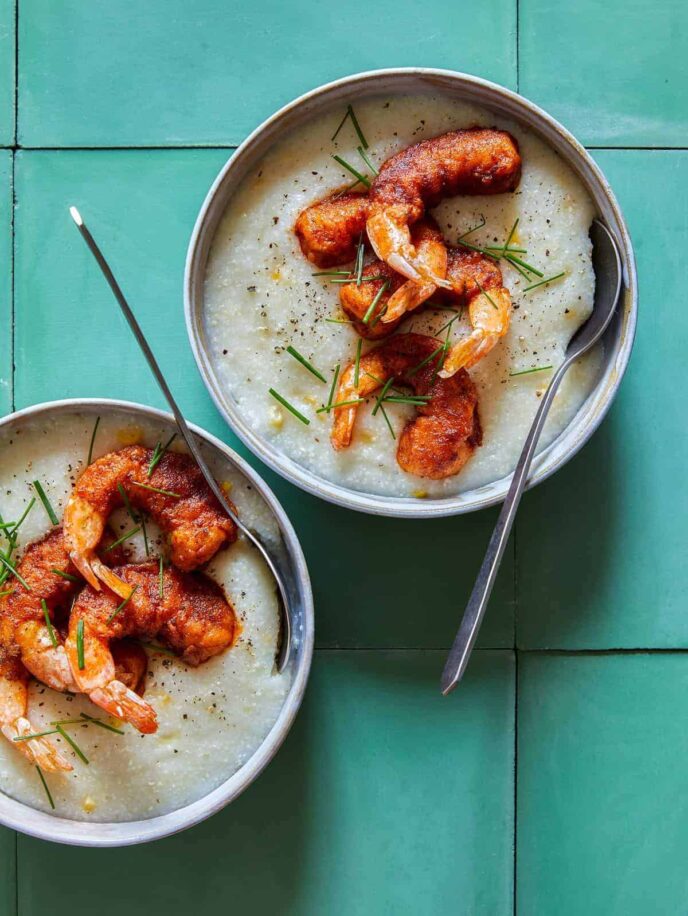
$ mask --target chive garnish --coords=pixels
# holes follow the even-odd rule
[[[329,323],[342,324],[354,324],[355,322],[349,319],[344,319],[326,318],[325,321]]]
[[[380,403],[380,410],[386,423],[393,440],[397,440],[392,426],[386,411],[385,412],[384,406]]]
[[[519,222],[519,218],[516,219],[508,235],[504,245],[502,249],[503,254],[502,256],[506,255],[507,250],[514,235]]]
[[[509,254],[505,257],[507,261],[513,264],[517,264],[518,265],[527,271],[534,274],[539,277],[544,277],[544,273],[541,271],[531,266],[531,265],[519,258],[514,255]]]
[[[523,254],[527,253],[527,249],[511,246],[505,248],[504,246],[496,246],[486,245],[485,250],[489,252],[502,252],[501,257],[505,257],[507,254],[512,253]]]
[[[518,266],[515,262],[511,261],[510,257],[507,255],[506,259],[513,268],[528,282],[530,282],[531,278],[522,268]]]
[[[482,295],[484,295],[493,307],[496,310],[500,310],[499,309],[493,298],[490,295],[481,285],[475,277],[475,282],[479,289]]]
[[[360,363],[362,344],[362,338],[359,338],[357,345],[354,372],[354,385],[357,389],[359,384]]]
[[[40,766],[36,765],[37,770],[47,796],[49,802],[52,809],[55,810],[55,805],[53,799],[46,781],[44,775]]]
[[[365,399],[363,398],[357,398],[334,403],[322,407],[317,410],[316,413],[330,412],[333,409],[356,404],[364,403]]]
[[[12,535],[16,535],[18,530],[25,520],[36,501],[35,497],[32,497],[22,515],[12,530]]]
[[[72,737],[69,735],[61,725],[57,725],[56,730],[72,748],[80,759],[87,765],[89,764],[89,760],[79,747]]]
[[[356,280],[356,285],[360,286],[362,278],[364,253],[363,233],[361,232],[357,246],[354,271],[353,270]]]
[[[59,521],[49,500],[41,484],[38,480],[33,481],[33,485],[46,511],[50,520],[53,525],[58,525]]]
[[[554,367],[551,365],[546,365],[548,366],[535,367],[528,369],[510,373],[510,377],[513,377],[543,371],[552,369]]]
[[[299,420],[306,425],[310,425],[310,420],[306,417],[295,407],[280,394],[272,388],[269,388],[269,393]]]
[[[500,257],[501,256],[490,253],[486,248],[482,248],[478,246],[473,245],[465,241],[457,240],[459,245],[473,251],[475,251],[494,261],[499,261]]]
[[[79,713],[82,719],[86,720],[86,723],[91,723],[99,726],[105,729],[120,735],[125,735],[124,731],[104,722],[98,718],[92,717],[84,713]]]
[[[132,537],[136,534],[141,530],[141,526],[139,525],[129,530],[118,539],[106,548],[103,552],[107,552],[114,549],[127,540]]]
[[[164,446],[161,446],[160,440],[157,442],[149,465],[147,475],[150,480],[151,475],[167,451],[172,442],[176,436],[174,432]]]
[[[337,129],[331,139],[331,141],[334,141],[344,125],[347,119],[350,119],[360,141],[362,145],[365,149],[368,149],[368,144],[362,131],[359,123],[354,112],[353,108],[349,103],[345,114]]]
[[[348,171],[361,183],[368,189],[371,187],[371,182],[367,177],[363,175],[345,160],[341,157],[337,155],[333,155],[332,158],[345,168]]]
[[[158,587],[159,597],[162,600],[164,597],[164,562],[163,557],[161,554],[159,557],[159,583]]]
[[[362,322],[367,325],[369,322],[374,312],[376,307],[382,296],[390,286],[390,281],[388,278],[382,285],[376,294],[364,316]]]
[[[15,737],[13,739],[14,742],[21,742],[43,737],[58,733],[56,728],[36,733]]]
[[[132,507],[127,493],[122,484],[118,482],[117,488],[122,498],[126,510],[131,518],[135,523],[139,523],[139,518],[134,512]]]
[[[334,376],[331,387],[329,392],[327,408],[330,409],[332,404],[335,391],[340,372],[340,364],[337,364],[335,371]]]
[[[100,421],[100,416],[97,416],[92,433],[88,452],[87,465],[89,465],[92,463],[92,459],[93,449],[97,431]]]
[[[486,225],[486,219],[481,214],[481,222],[468,230],[458,237],[457,241],[460,242],[465,238],[471,234]]]
[[[361,282],[370,282],[387,279],[386,275],[377,274],[379,275],[361,275]],[[336,284],[348,284],[354,281],[356,278],[350,275],[345,278],[334,278],[329,282]]]
[[[41,605],[46,626],[53,648],[58,647],[58,641],[50,617],[48,608],[45,599],[41,599]]]
[[[141,515],[140,519],[141,525],[144,541],[144,545],[146,557],[150,557],[150,553],[145,516]]]
[[[560,273],[548,278],[543,279],[525,288],[522,292],[526,292],[559,279],[565,276],[566,272],[564,271]]]
[[[84,623],[83,619],[80,619],[77,624],[76,638],[78,667],[81,671],[85,668],[84,653]]]
[[[51,568],[51,572],[56,575],[69,581],[76,583],[80,581],[78,577],[56,568]]]
[[[5,597],[11,594],[12,594],[12,590],[6,590],[1,592],[0,593],[0,598]]]
[[[25,580],[19,573],[14,565],[5,554],[0,552],[0,561],[6,568],[22,585],[27,591],[33,591]]]
[[[430,362],[443,351],[445,345],[443,344],[436,349],[421,361],[420,363],[407,373],[408,377],[411,377],[418,373],[422,368]]]
[[[365,152],[362,146],[358,146],[357,151],[360,156],[363,160],[367,166],[375,176],[379,175],[379,171],[371,161],[367,154]]]
[[[138,644],[147,649],[151,651],[158,652],[173,657],[177,657],[175,653],[163,646],[153,643],[144,642],[139,640]]]
[[[181,498],[181,494],[171,491],[151,486],[144,483],[139,482],[135,481],[131,481],[132,485],[166,496],[176,498]]]
[[[372,411],[372,415],[375,416],[379,409],[386,395],[394,380],[392,375],[385,383],[380,394],[376,400],[376,404]]]
[[[415,406],[427,404],[430,399],[430,396],[413,396],[415,395],[403,396],[387,395],[384,399],[385,403],[399,403],[417,405]]]
[[[291,345],[286,348],[286,352],[288,353],[300,363],[312,374],[324,383],[326,384],[326,378],[298,351]]]
[[[343,276],[350,277],[351,272],[348,270],[326,270],[324,271],[314,272],[310,275],[314,277],[331,276]]]
[[[107,624],[110,624],[117,616],[129,602],[138,588],[138,584],[132,588],[130,595],[122,601],[107,619]]]

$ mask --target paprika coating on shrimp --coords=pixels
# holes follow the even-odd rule
[[[410,227],[424,216],[427,209],[437,205],[443,198],[458,195],[485,195],[514,191],[520,179],[521,159],[516,140],[506,131],[476,127],[453,131],[408,147],[384,162],[370,187],[368,217],[366,225],[369,240],[378,257],[387,262],[392,268],[410,279],[430,281],[438,286],[451,287],[444,276],[433,271],[422,259],[412,241]]]
[[[149,476],[153,450],[136,444],[100,457],[85,469],[77,481],[64,513],[64,534],[72,562],[91,586],[98,591],[101,581],[123,598],[130,596],[131,589],[97,558],[96,551],[109,516],[115,508],[123,504],[125,494],[130,504],[146,511],[169,537],[172,563],[185,572],[207,563],[220,548],[235,541],[237,536],[236,527],[213,494],[195,462],[189,455],[166,452]]]
[[[361,357],[358,368],[358,384],[355,383],[355,364],[350,364],[342,375],[335,402],[343,402],[369,397],[391,379],[412,389],[414,394],[428,397],[427,402],[417,407],[416,416],[406,424],[398,441],[397,460],[401,468],[407,472],[421,477],[441,479],[457,474],[483,441],[477,406],[477,389],[465,370],[445,380],[438,376],[438,368],[444,354],[442,341],[430,336],[410,333],[396,335]],[[335,409],[331,441],[334,448],[340,450],[350,446],[360,404],[349,404]]]
[[[184,573],[172,567],[163,570],[162,575],[157,560],[141,564],[129,564],[115,568],[116,575],[130,587],[131,596],[124,606],[116,594],[108,589],[96,591],[87,586],[80,594],[71,612],[66,648],[74,678],[80,691],[88,694],[91,700],[111,714],[131,724],[143,733],[151,733],[157,730],[157,717],[152,707],[118,678],[111,651],[111,640],[127,637],[155,638],[191,665],[197,665],[235,645],[241,628],[233,608],[218,585],[202,573]]]
[[[305,257],[319,268],[325,269],[335,267],[352,261],[356,254],[359,238],[364,237],[368,212],[368,198],[366,194],[353,192],[332,194],[308,207],[300,213],[295,223],[294,229]]]

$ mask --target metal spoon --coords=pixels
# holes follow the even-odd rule
[[[442,673],[441,690],[444,695],[449,694],[457,685],[465,671],[481,624],[527,479],[536,447],[550,407],[563,377],[570,366],[598,341],[610,323],[618,301],[622,280],[622,267],[617,244],[607,227],[595,218],[590,231],[593,248],[592,256],[596,279],[594,306],[590,317],[570,341],[563,362],[553,376],[539,406],[514,473],[512,481],[491,537],[462,620]]]
[[[228,515],[243,534],[259,551],[271,571],[278,588],[282,626],[282,634],[281,645],[277,660],[277,668],[280,673],[285,669],[289,659],[291,643],[291,617],[288,591],[281,574],[278,569],[276,560],[257,534],[248,528],[239,518],[228,502],[209,469],[191,432],[170,390],[146,339],[107,262],[76,207],[71,206],[70,214],[109,284],[152,371],[154,376],[174,415],[180,433],[212,491]]]

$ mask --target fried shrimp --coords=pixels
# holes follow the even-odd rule
[[[365,232],[369,204],[367,195],[354,192],[347,192],[328,196],[303,210],[297,218],[294,229],[305,257],[318,267],[326,269],[346,263],[354,259],[359,239]]]
[[[470,323],[473,329],[470,335],[454,344],[449,351],[439,375],[447,379],[462,369],[470,368],[487,355],[507,332],[510,324],[511,306],[511,298],[507,289],[500,288],[482,292],[469,303],[469,313]]]
[[[398,334],[361,357],[358,369],[358,384],[355,384],[355,365],[351,363],[342,375],[335,402],[353,401],[368,397],[391,380],[410,387],[415,395],[428,399],[417,406],[417,416],[408,422],[399,439],[396,459],[403,470],[421,477],[440,479],[457,474],[483,440],[477,407],[477,391],[467,372],[463,371],[447,379],[437,377],[438,363],[443,357],[443,342],[432,337],[416,334]],[[334,409],[334,421],[331,437],[332,446],[338,450],[347,448],[351,442],[359,404],[349,404]]]
[[[71,668],[79,690],[88,694],[91,700],[111,714],[131,724],[143,733],[151,733],[157,730],[157,717],[152,707],[117,677],[111,649],[111,640],[126,637],[155,638],[175,652],[187,663],[195,666],[231,647],[238,638],[240,627],[233,608],[218,585],[201,573],[181,573],[172,566],[160,572],[158,563],[153,561],[142,564],[130,564],[114,568],[118,579],[127,584],[132,597],[124,604],[110,589],[96,591],[88,587],[82,591],[72,609],[66,646]]]
[[[451,288],[443,273],[435,273],[419,253],[412,240],[410,227],[424,216],[427,208],[435,206],[445,197],[456,195],[485,195],[513,191],[520,179],[521,159],[516,141],[508,132],[493,129],[472,128],[454,131],[412,145],[385,161],[372,183],[369,195],[369,211],[366,225],[368,237],[375,253],[395,270],[412,280],[431,282],[438,287]]]
[[[189,571],[206,563],[222,547],[237,539],[236,526],[226,514],[209,488],[200,470],[189,455],[166,452],[149,476],[153,450],[135,444],[102,456],[87,467],[77,481],[64,513],[64,534],[71,561],[91,586],[98,591],[101,581],[123,598],[128,598],[132,590],[97,557],[96,551],[110,513],[125,500],[149,513],[164,532],[169,536],[172,562],[182,571]]]

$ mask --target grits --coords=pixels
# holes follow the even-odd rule
[[[122,736],[92,725],[67,729],[91,763],[84,765],[58,735],[50,737],[75,767],[71,774],[45,774],[59,816],[96,821],[129,821],[166,813],[200,798],[226,780],[256,751],[278,716],[289,685],[287,677],[272,674],[280,624],[272,578],[255,550],[242,539],[212,560],[206,572],[224,587],[244,628],[235,648],[194,669],[167,655],[150,650],[145,696],[159,715],[158,733],[144,736],[124,724]],[[34,492],[30,482],[39,479],[60,519],[75,478],[84,467],[95,416],[75,413],[50,420],[38,419],[0,430],[0,510],[5,519],[17,520]],[[0,791],[39,809],[50,811],[48,800],[33,766],[4,739],[0,741]],[[169,438],[170,428],[152,421],[134,427],[130,415],[111,412],[103,416],[98,428],[93,457],[138,441],[151,447]],[[33,681],[30,690],[29,716],[39,732],[53,720],[78,718],[81,711],[114,723],[85,697],[60,694]],[[207,456],[217,478],[229,488],[243,518],[269,537],[278,535],[276,525],[267,507],[243,477],[209,452]],[[42,504],[37,500],[20,529],[20,546],[43,535],[51,525]],[[111,528],[120,535],[133,526],[125,511],[120,510],[112,516]],[[132,563],[145,559],[144,541],[139,536],[129,541]],[[162,542],[158,531],[150,520],[147,525],[152,554],[158,554]]]
[[[205,278],[204,323],[214,371],[247,423],[286,455],[323,478],[358,491],[399,496],[448,496],[495,481],[513,470],[551,370],[515,375],[525,369],[560,365],[569,339],[591,312],[595,283],[588,232],[594,213],[592,202],[571,169],[536,136],[488,111],[439,94],[404,96],[392,94],[356,102],[356,115],[370,146],[368,156],[377,164],[407,145],[462,126],[485,125],[510,130],[520,143],[524,174],[516,193],[484,197],[457,197],[445,200],[433,212],[450,243],[484,219],[486,224],[466,240],[479,246],[503,244],[517,216],[520,222],[511,244],[528,250],[523,257],[550,277],[566,270],[563,280],[525,292],[530,283],[504,261],[500,263],[515,306],[509,332],[488,357],[470,371],[478,387],[484,443],[458,476],[435,482],[405,474],[396,463],[396,447],[380,414],[371,416],[371,404],[362,407],[352,447],[336,453],[328,442],[332,419],[315,409],[327,402],[328,386],[319,382],[285,351],[291,344],[331,381],[335,366],[354,360],[358,337],[347,324],[327,323],[326,318],[346,318],[339,309],[337,286],[311,274],[317,270],[304,258],[291,228],[302,208],[349,182],[351,176],[331,158],[334,152],[363,172],[367,171],[355,148],[360,143],[349,120],[331,141],[343,113],[338,108],[314,119],[307,129],[286,135],[248,175],[226,211],[212,245]],[[598,349],[569,371],[554,402],[540,445],[545,448],[567,426],[593,387],[602,357]],[[408,318],[401,329],[435,334],[452,316],[445,311],[428,311]],[[386,408],[397,435],[414,408],[390,403]],[[269,395],[272,386],[312,421],[303,425]],[[469,331],[464,318],[451,328],[452,340]]]

